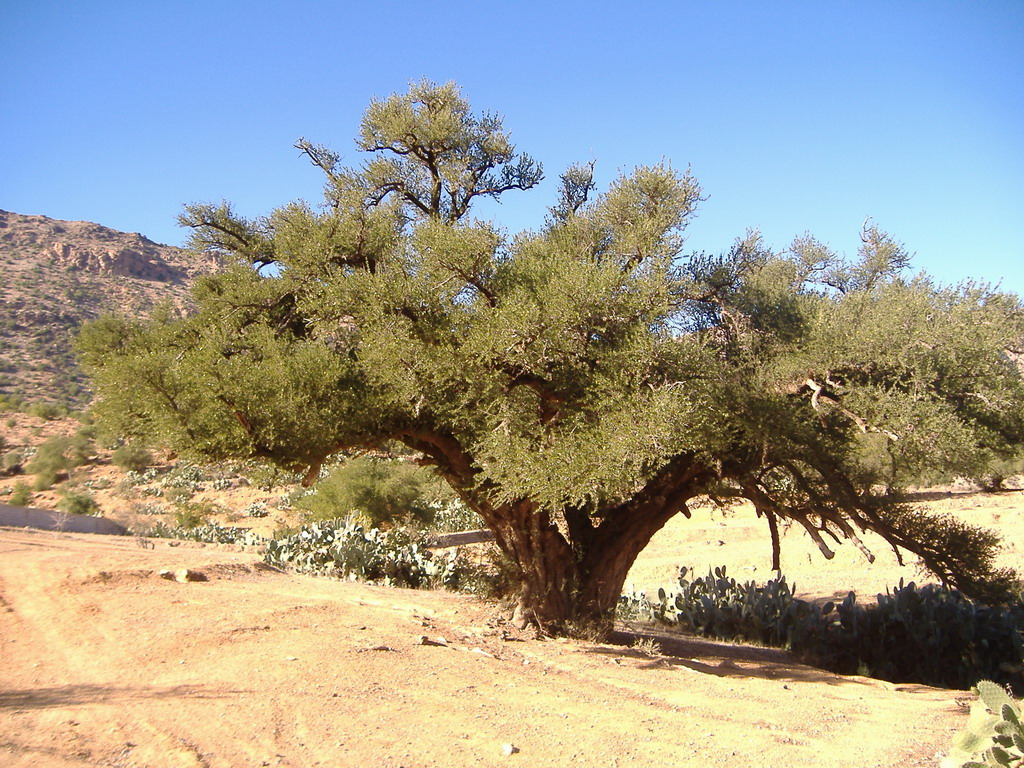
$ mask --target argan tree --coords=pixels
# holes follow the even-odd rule
[[[977,596],[995,599],[1013,585],[1013,573],[992,571],[996,537],[947,517],[930,516],[902,502],[898,487],[927,468],[970,474],[993,458],[1011,454],[1021,440],[1024,385],[1006,351],[1024,335],[1018,299],[980,287],[941,288],[925,277],[904,278],[907,254],[897,242],[866,223],[858,256],[847,261],[807,236],[785,253],[771,253],[752,233],[718,256],[685,252],[683,233],[702,197],[696,179],[665,164],[636,168],[596,196],[590,167],[577,165],[564,174],[558,199],[540,228],[510,236],[493,224],[470,217],[475,200],[532,188],[543,178],[539,163],[515,150],[498,116],[473,114],[456,85],[421,82],[406,93],[369,104],[356,143],[370,158],[358,167],[343,167],[336,152],[300,139],[296,146],[327,178],[322,206],[290,203],[255,221],[236,215],[228,204],[187,206],[180,222],[192,230],[192,247],[222,256],[229,267],[195,284],[195,313],[179,318],[170,312],[146,322],[107,316],[84,329],[79,347],[100,399],[95,409],[109,428],[210,459],[253,457],[305,472],[310,484],[328,456],[400,444],[436,471],[487,524],[520,574],[519,618],[549,631],[608,617],[634,560],[658,529],[695,499],[748,499],[764,519],[777,567],[780,521],[795,521],[830,558],[832,542],[850,539],[871,558],[858,533],[876,530],[896,548],[914,553],[940,578]]]

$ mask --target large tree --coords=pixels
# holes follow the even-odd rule
[[[933,517],[904,503],[897,488],[927,468],[973,475],[991,459],[1012,454],[1024,434],[1022,377],[1006,352],[1024,335],[1018,299],[977,286],[942,288],[925,277],[904,278],[907,254],[899,244],[866,222],[857,258],[842,259],[808,236],[784,253],[772,253],[751,233],[720,255],[685,254],[683,232],[702,196],[696,180],[665,163],[624,174],[597,196],[588,165],[569,168],[544,226],[512,236],[470,216],[475,199],[533,187],[542,179],[540,164],[515,150],[497,115],[474,115],[456,86],[424,83],[368,106],[356,144],[370,156],[360,167],[343,167],[332,150],[301,140],[295,146],[326,175],[325,200],[318,209],[297,201],[250,221],[223,204],[188,205],[180,221],[192,230],[192,246],[224,257],[230,267],[196,283],[191,316],[164,315],[145,322],[107,316],[84,330],[79,346],[100,398],[96,410],[112,428],[208,458],[255,457],[305,472],[310,483],[329,456],[401,444],[442,476],[494,532],[497,544],[519,570],[519,617],[551,632],[609,615],[635,558],[659,529],[696,499],[748,499],[764,519],[777,565],[780,521],[795,521],[830,558],[832,541],[850,539],[867,553],[858,533],[876,530],[896,548],[914,553],[939,577],[975,595],[993,598],[1012,584],[1012,573],[991,571],[996,538],[947,516]]]

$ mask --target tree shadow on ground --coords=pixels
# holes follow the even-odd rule
[[[21,710],[43,709],[90,704],[121,704],[135,700],[152,699],[200,699],[223,698],[239,693],[234,691],[209,690],[203,686],[183,685],[160,688],[150,687],[123,687],[86,684],[19,690],[0,690],[0,709]]]
[[[592,653],[616,657],[626,657],[646,662],[639,665],[642,669],[665,670],[682,668],[719,677],[748,678],[787,682],[814,682],[836,685],[856,683],[866,685],[889,686],[893,684],[881,681],[847,677],[808,665],[791,652],[782,649],[725,643],[698,637],[631,628],[624,628],[611,632],[606,640],[607,645],[591,647]],[[644,641],[657,643],[658,653],[654,655],[635,645]]]

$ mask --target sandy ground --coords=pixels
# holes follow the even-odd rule
[[[400,590],[279,573],[264,566],[257,555],[232,548],[153,541],[146,547],[134,539],[0,528],[0,764],[7,766],[385,766],[741,766],[787,768],[802,766],[932,766],[966,719],[963,693],[831,674],[800,665],[784,652],[660,636],[660,656],[621,644],[523,639],[503,625],[500,608],[467,595]],[[767,535],[747,510],[726,517],[704,511],[672,523],[649,547],[632,573],[635,585],[664,583],[681,561],[700,567],[726,563],[737,576],[768,577]],[[867,596],[906,574],[885,558],[868,567],[850,547],[841,548],[832,563],[812,555],[794,531],[785,554],[801,595],[823,599],[853,587]],[[935,501],[979,521],[997,522],[1020,541],[1020,493]],[[161,568],[199,570],[208,580],[183,583],[160,578]],[[622,632],[612,639],[626,644],[633,638]]]

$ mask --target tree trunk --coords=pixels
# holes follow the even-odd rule
[[[521,626],[535,626],[543,632],[551,634],[563,634],[574,617],[578,578],[576,559],[569,544],[544,510],[537,510],[531,502],[522,501],[504,509],[500,524],[494,527],[497,543],[518,567],[520,582],[514,620]]]
[[[523,504],[532,514],[523,510],[495,533],[500,547],[513,559],[520,571],[520,588],[514,619],[522,626],[532,625],[549,634],[562,634],[576,627],[609,625],[629,571],[638,556],[656,532],[680,510],[661,509],[658,514],[645,516],[624,514],[606,520],[585,539],[569,543],[543,512],[532,511],[532,505]]]

